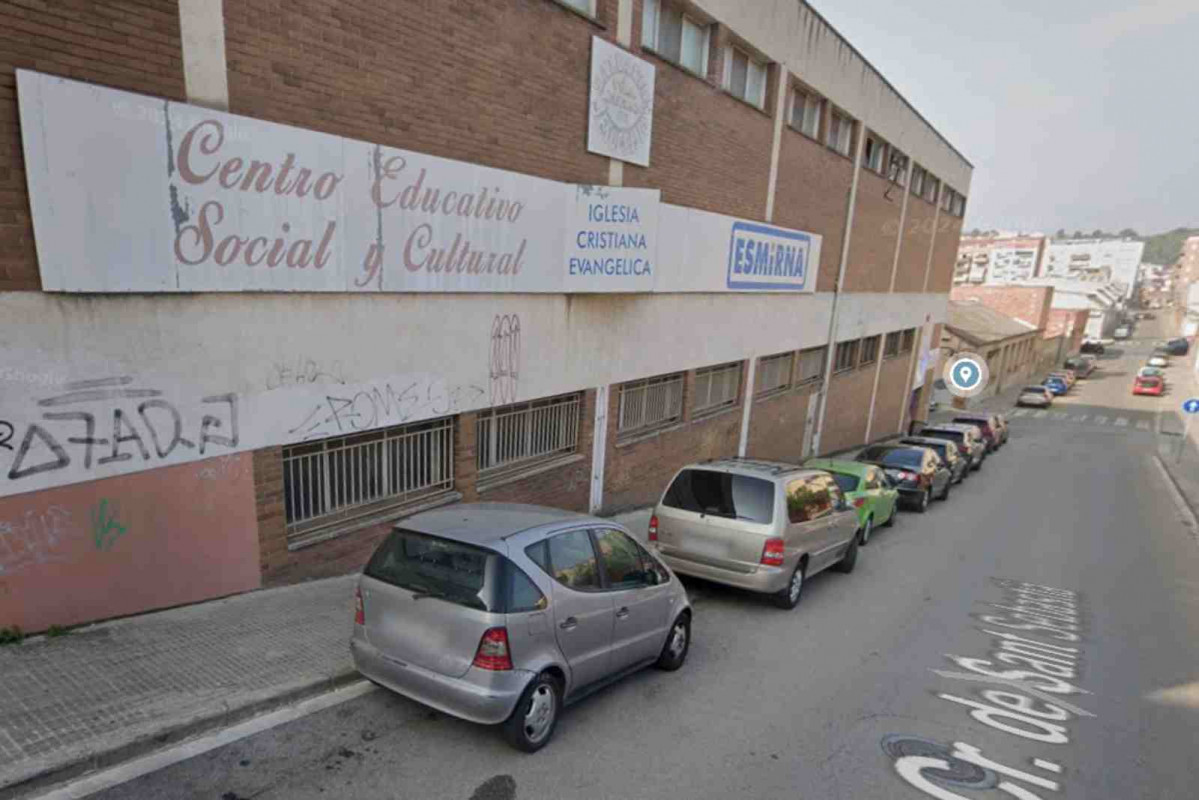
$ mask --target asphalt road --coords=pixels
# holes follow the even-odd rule
[[[927,514],[904,513],[893,529],[879,529],[850,576],[827,572],[809,582],[799,608],[787,613],[746,594],[692,581],[688,585],[695,603],[694,643],[686,666],[675,674],[645,671],[567,710],[549,747],[531,757],[509,749],[495,731],[458,721],[381,690],[109,790],[103,798],[446,798],[480,800],[551,798],[1192,798],[1199,778],[1199,546],[1154,460],[1157,412],[1175,399],[1132,398],[1129,387],[1148,345],[1134,341],[1103,361],[1103,370],[1053,409],[1068,414],[1014,417],[1010,443]]]

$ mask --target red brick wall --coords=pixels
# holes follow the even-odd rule
[[[586,152],[590,36],[615,36],[615,2],[597,3],[603,29],[547,0],[518,0],[502,3],[330,3],[323,0],[241,0],[225,3],[226,48],[231,112],[563,181],[606,182],[608,159]]]
[[[619,417],[619,384],[611,385],[609,395],[607,450],[605,460],[603,513],[613,513],[656,503],[673,474],[686,464],[711,458],[737,456],[743,405],[739,402],[729,409],[694,419],[691,410],[691,400],[693,396],[694,370],[686,374],[684,394],[684,417],[679,425],[650,435],[624,440],[619,435],[617,422]],[[746,375],[743,369],[740,397],[744,396]]]
[[[746,456],[753,458],[794,462],[801,458],[806,416],[809,399],[819,388],[819,383],[808,385],[755,401],[752,407],[748,434]]]
[[[915,195],[910,195],[904,221],[904,240],[901,247],[895,286],[895,292],[922,292],[931,245],[935,211],[935,206]]]
[[[927,290],[933,293],[942,293],[951,291],[963,219],[942,212],[938,220],[937,231],[933,247],[933,258]]]
[[[895,357],[884,359],[879,378],[873,418],[871,425],[871,440],[877,440],[899,431],[900,416],[908,401],[907,385],[911,353],[902,353]]]
[[[849,192],[852,180],[853,165],[851,160],[788,126],[784,126],[781,138],[773,220],[777,225],[822,234],[821,259],[817,281],[817,291],[832,291],[835,287],[842,249]]]
[[[848,291],[862,291],[885,292],[889,290],[896,245],[898,225],[904,189],[900,187],[891,187],[889,200],[886,195],[890,182],[874,172],[863,168],[860,173],[844,288]]]
[[[825,454],[858,445],[864,442],[875,368],[872,364],[842,373],[834,374],[831,378],[828,398],[826,403],[824,431],[821,435],[820,453]]]
[[[15,69],[23,68],[123,89],[183,100],[184,89],[177,3],[148,0],[103,1],[99,0],[55,0],[51,2],[0,2],[0,290],[36,290],[40,287],[26,187],[15,82]]]
[[[1072,350],[1076,350],[1081,344],[1082,340],[1089,317],[1089,311],[1085,309],[1074,310],[1066,309],[1050,309],[1047,316],[1046,329],[1044,335],[1047,339],[1062,335],[1069,329],[1069,322],[1072,317],[1074,321],[1073,333],[1070,344]]]
[[[1053,293],[1053,287],[1024,287],[1020,286],[1002,287],[974,286],[959,286],[952,289],[950,295],[951,299],[959,302],[973,300],[977,300],[986,306],[1009,316],[1026,322],[1039,328],[1044,328],[1048,324]]]
[[[764,219],[773,135],[773,121],[768,115],[723,91],[714,81],[706,81],[646,51],[641,54],[656,64],[654,120],[649,168],[628,164],[624,166],[624,186],[660,188],[663,201],[752,219]],[[585,98],[586,86],[578,91]]]

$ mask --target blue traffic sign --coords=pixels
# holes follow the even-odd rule
[[[1194,414],[1199,413],[1199,398],[1192,398],[1185,401],[1182,406],[1183,411],[1188,414]]]

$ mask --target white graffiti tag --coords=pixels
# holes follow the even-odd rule
[[[51,506],[42,512],[28,511],[15,521],[0,521],[0,576],[14,574],[32,565],[65,561],[67,557],[60,549],[67,535],[72,512],[59,506]]]

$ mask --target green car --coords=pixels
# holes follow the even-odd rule
[[[824,470],[831,473],[844,494],[846,499],[857,511],[859,528],[862,532],[861,544],[866,545],[875,525],[893,526],[898,508],[898,491],[893,487],[882,469],[874,465],[860,462],[823,458],[813,458],[804,462],[803,466]]]

